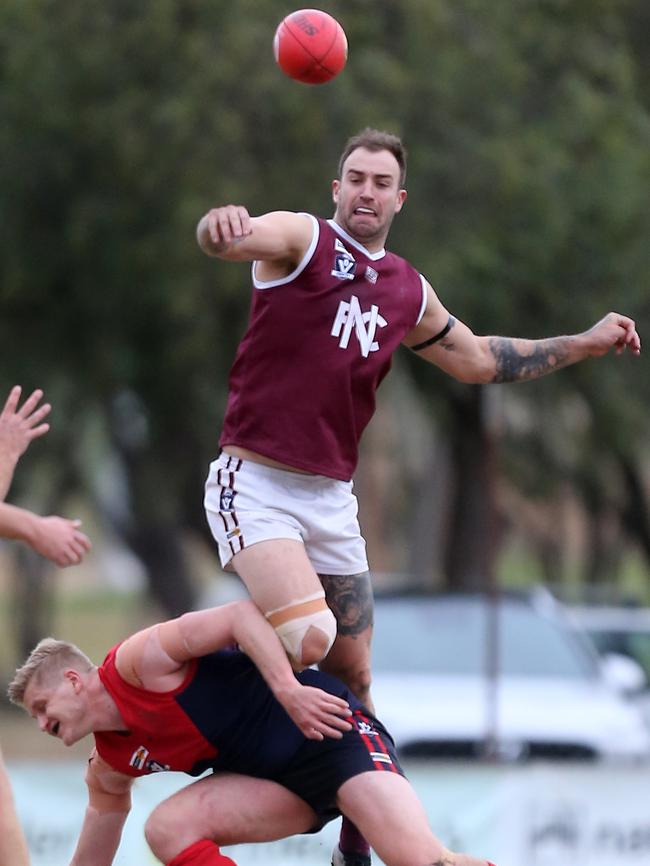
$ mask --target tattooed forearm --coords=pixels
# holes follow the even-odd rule
[[[562,337],[533,341],[516,340],[502,337],[490,337],[489,342],[490,350],[495,359],[496,372],[492,381],[496,383],[503,383],[535,379],[567,365],[570,361],[569,348],[572,337]],[[520,351],[518,346],[526,347],[526,351]]]
[[[327,603],[337,619],[338,634],[348,636],[354,636],[360,634],[373,624],[373,598],[372,587],[368,572],[356,575],[319,575],[322,584],[325,591]]]

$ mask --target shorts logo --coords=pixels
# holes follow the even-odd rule
[[[359,733],[368,736],[378,736],[377,732],[368,722],[364,721],[357,721],[357,725]]]
[[[225,512],[231,512],[234,510],[233,506],[234,494],[234,490],[227,488],[221,491],[220,496],[220,511]]]
[[[354,258],[351,254],[337,238],[335,241],[335,254],[334,263],[331,275],[340,279],[345,279],[350,280],[354,279],[356,266],[356,262]]]
[[[347,349],[353,329],[359,343],[362,356],[367,357],[371,351],[378,351],[379,343],[374,339],[377,328],[384,328],[388,323],[379,313],[379,307],[373,303],[369,311],[362,312],[358,298],[353,294],[348,302],[340,301],[331,332],[332,337],[340,337],[338,346],[343,349]]]

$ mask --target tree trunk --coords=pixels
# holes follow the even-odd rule
[[[453,484],[451,488],[451,517],[445,557],[445,573],[447,588],[457,590],[483,590],[493,583],[497,548],[497,519],[495,497],[496,454],[493,436],[485,421],[485,389],[481,386],[473,386],[452,400],[453,426],[450,435]]]

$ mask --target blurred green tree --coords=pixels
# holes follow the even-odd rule
[[[183,550],[183,531],[206,533],[200,495],[207,464],[214,455],[229,363],[243,328],[249,300],[246,267],[223,267],[200,256],[193,239],[197,218],[216,202],[242,201],[254,212],[284,208],[330,213],[329,180],[344,139],[366,124],[390,128],[404,136],[410,152],[408,208],[396,222],[390,247],[410,258],[434,284],[447,307],[478,331],[536,337],[582,330],[613,306],[646,322],[650,164],[647,59],[637,25],[648,15],[641,1],[506,0],[489,6],[477,0],[359,0],[326,4],[348,31],[351,58],[343,76],[320,88],[290,83],[273,64],[270,37],[287,8],[277,0],[201,3],[191,0],[57,2],[53,0],[5,0],[0,11],[0,337],[5,351],[0,383],[44,386],[57,409],[52,432],[22,483],[52,503],[76,486],[92,491],[105,514],[145,564],[153,595],[172,614],[195,604],[193,584]],[[644,458],[649,386],[640,363],[607,359],[588,363],[531,385],[504,386],[495,409],[491,390],[461,386],[414,359],[407,366],[451,446],[452,466],[442,570],[450,585],[474,585],[496,569],[503,525],[495,485],[505,475],[531,498],[552,499],[561,479],[571,478],[595,520],[614,507],[626,532],[646,540],[648,524],[630,504],[647,492],[629,485]],[[108,455],[125,483],[128,507],[117,509],[96,478]],[[548,421],[568,417],[577,400],[587,421],[579,427]],[[622,482],[613,501],[611,473]]]

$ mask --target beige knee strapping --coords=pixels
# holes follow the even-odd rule
[[[304,668],[303,655],[303,641],[310,628],[316,628],[324,634],[326,645],[321,658],[326,656],[336,637],[337,630],[335,618],[325,601],[325,594],[323,590],[266,613],[266,617],[276,632],[294,666]]]

